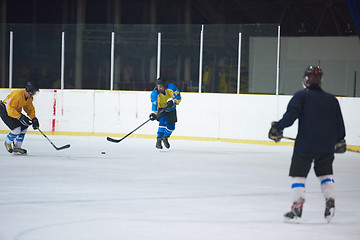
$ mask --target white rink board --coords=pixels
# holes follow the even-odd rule
[[[34,103],[41,128],[44,131],[92,133],[113,133],[126,134],[147,120],[151,111],[150,92],[91,90],[42,90],[35,98]],[[246,140],[268,140],[267,135],[271,122],[280,119],[284,113],[291,96],[218,94],[202,93],[182,93],[182,100],[177,109],[178,113],[178,123],[174,132],[174,136],[213,138],[222,138]],[[360,126],[358,122],[360,118],[360,98],[353,98],[339,97],[346,127],[346,140],[349,145],[360,145]],[[157,130],[157,122],[151,122],[136,130],[136,134],[155,135]],[[284,136],[295,137],[297,130],[297,121],[293,126],[284,130]],[[0,89],[0,99],[4,99],[9,94],[9,89]],[[1,121],[0,130],[7,130],[6,126]]]

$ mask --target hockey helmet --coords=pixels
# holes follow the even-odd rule
[[[156,85],[160,85],[164,86],[165,90],[167,87],[167,82],[166,78],[158,78],[156,82]]]
[[[26,87],[25,88],[26,92],[33,94],[36,94],[39,90],[39,88],[36,82],[32,81],[30,81],[26,83]]]
[[[319,66],[315,67],[311,65],[305,70],[304,77],[304,85],[308,84],[313,85],[320,85],[322,81],[322,77],[323,73],[320,67]]]

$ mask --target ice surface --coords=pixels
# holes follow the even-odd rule
[[[0,147],[0,240],[167,240],[180,240],[289,239],[294,240],[315,239],[319,240],[360,239],[360,154],[350,152],[336,155],[334,166],[337,193],[335,217],[331,223],[327,224],[323,216],[325,203],[321,194],[319,182],[312,169],[307,182],[307,196],[302,219],[300,224],[287,224],[282,221],[284,212],[289,210],[291,204],[290,183],[288,171],[293,147],[277,146],[249,145],[233,143],[175,140],[170,139],[171,150],[159,151],[155,149],[155,139],[144,139],[128,138],[117,144],[106,141],[106,137],[48,136],[58,147],[70,143],[72,147],[57,152],[42,135],[27,135],[23,146],[30,153],[26,156],[15,156],[7,153],[4,147]],[[1,139],[5,140],[5,135],[0,135]]]

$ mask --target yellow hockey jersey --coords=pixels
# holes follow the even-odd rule
[[[26,100],[25,95],[25,91],[24,89],[20,89],[18,90],[13,90],[2,102],[5,104],[8,115],[9,116],[16,119],[20,117],[23,108],[26,113],[27,113],[28,117],[32,119],[36,117],[35,113],[35,109],[33,105],[33,97],[28,97]]]
[[[173,84],[172,83],[168,83],[165,92],[165,94],[159,93],[156,87],[152,92],[150,98],[151,98],[152,106],[152,111],[157,112],[159,108],[165,108],[166,106],[167,100],[171,98],[175,101],[175,104],[173,108],[168,110],[169,111],[173,111],[176,107],[181,101],[181,97],[180,92],[177,87]]]

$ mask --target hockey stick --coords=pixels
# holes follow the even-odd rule
[[[360,153],[360,151],[355,149],[350,149],[348,146],[346,149],[347,151]],[[291,140],[295,141],[296,139],[295,138],[287,137],[283,136],[284,139]]]
[[[38,128],[39,132],[47,139],[56,150],[61,150],[66,149],[70,147],[70,144],[65,145],[61,147],[56,147],[52,141]]]
[[[296,139],[295,138],[287,137],[283,136],[282,138],[289,140],[291,140],[295,141]]]
[[[120,139],[116,139],[109,137],[107,137],[107,140],[111,142],[118,143],[122,141],[124,139],[130,135],[138,129],[144,125],[152,119],[149,119],[143,123],[135,129],[126,135],[122,138]]]
[[[111,142],[118,143],[122,141],[122,140],[126,138],[138,129],[144,125],[148,122],[152,120],[150,119],[147,120],[139,126],[129,133],[122,138],[120,139],[116,139],[109,137],[107,137],[107,140]],[[166,109],[167,108],[163,108],[158,114],[159,114],[165,111]]]

